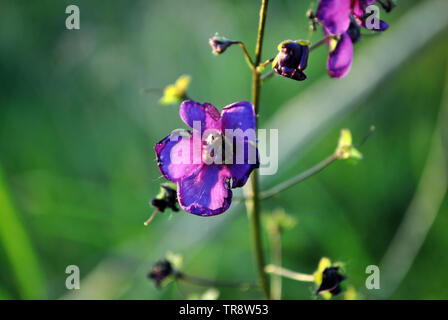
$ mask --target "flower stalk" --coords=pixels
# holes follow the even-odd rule
[[[263,192],[259,196],[259,200],[264,200],[276,195],[281,192],[289,188],[318,173],[338,159],[335,153],[334,153],[316,165],[311,168],[288,180],[274,187]]]
[[[253,63],[252,59],[249,54],[245,45],[242,41],[238,41],[234,43],[237,44],[239,44],[241,48],[242,49],[245,56],[247,62],[249,66],[253,71],[255,68],[254,61]]]
[[[274,265],[267,265],[265,269],[266,273],[278,275],[287,278],[298,281],[305,282],[314,282],[314,275],[296,272]]]
[[[264,269],[265,264],[264,259],[263,245],[262,244],[260,222],[260,206],[259,195],[258,172],[256,169],[250,177],[248,186],[249,190],[247,191],[248,195],[246,202],[248,216],[251,222],[252,236],[256,266],[258,275],[258,280],[259,286],[267,299],[271,298],[267,278]],[[261,56],[268,4],[268,0],[262,0],[260,11],[260,15],[255,54],[255,67],[253,70],[252,93],[252,103],[257,116],[259,112],[259,105],[261,85],[260,74],[258,67],[261,61]]]
[[[281,267],[282,261],[282,241],[281,243],[282,234],[281,229],[278,225],[269,232],[270,243],[271,245],[271,256],[272,262],[276,265]],[[281,276],[277,275],[273,275],[271,278],[271,295],[272,299],[277,300],[281,300],[282,286],[282,280]]]

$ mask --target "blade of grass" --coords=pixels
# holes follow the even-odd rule
[[[446,120],[448,119],[448,69],[445,84],[445,89],[437,124],[433,137],[431,146],[428,153],[428,157],[416,192],[381,262],[380,268],[381,272],[381,281],[386,284],[382,290],[374,290],[373,297],[384,299],[389,297],[398,287],[405,278],[408,272],[416,258],[437,215],[447,194],[448,182],[447,157],[444,142],[447,138],[443,136],[447,129]]]
[[[29,238],[13,206],[3,175],[2,169],[0,165],[0,243],[3,247],[5,251],[14,274],[19,294],[22,299],[42,299],[46,298],[46,292],[44,279],[38,261],[37,257],[34,251]]]

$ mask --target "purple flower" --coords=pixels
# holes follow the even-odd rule
[[[258,168],[258,152],[256,147],[255,128],[256,119],[253,105],[245,100],[224,107],[221,116],[219,112],[213,105],[207,103],[201,104],[191,100],[183,102],[180,107],[180,117],[188,125],[193,128],[193,132],[189,130],[175,131],[155,145],[155,150],[160,171],[165,178],[177,183],[177,193],[180,206],[187,212],[203,216],[210,216],[220,214],[229,208],[232,197],[231,188],[243,187],[253,169]]]
[[[333,35],[338,36],[338,40],[330,39],[327,41],[330,51],[327,66],[328,71],[331,77],[340,78],[345,76],[349,71],[352,63],[353,55],[353,43],[358,41],[360,37],[359,27],[367,28],[366,23],[368,16],[365,9],[376,1],[374,0],[320,0],[316,14],[316,18],[323,24],[324,32],[327,37]],[[388,28],[388,24],[383,21],[379,21],[379,27],[371,30],[378,31],[383,31]]]
[[[308,60],[309,50],[309,42],[305,41],[293,41],[289,40],[283,42],[279,44],[278,48],[279,52],[273,62],[272,65],[275,72],[282,76],[290,78],[298,81],[302,81],[306,79],[306,75],[302,71],[306,69]]]

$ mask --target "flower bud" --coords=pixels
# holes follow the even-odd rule
[[[183,75],[178,78],[174,84],[167,85],[164,89],[164,95],[159,101],[160,104],[167,105],[178,103],[182,101],[187,99],[186,91],[191,81],[191,77],[187,75]]]
[[[340,285],[339,285],[344,279],[345,281],[345,277],[341,272],[339,267],[329,267],[324,270],[322,276],[322,282],[318,289],[317,288],[316,294],[319,294],[326,291],[330,292],[333,296],[339,294],[341,291]]]
[[[213,37],[209,39],[209,43],[212,48],[213,52],[213,54],[218,55],[222,53],[231,45],[235,43],[235,42],[228,39],[224,37],[220,37],[217,33]]]
[[[393,8],[397,5],[396,0],[381,0],[377,1],[383,8],[387,13],[391,12]]]
[[[174,184],[166,183],[165,184],[161,184],[160,189],[161,190],[157,196],[153,199],[152,198],[151,204],[155,207],[161,212],[164,212],[166,208],[169,208],[176,212],[180,210],[178,209],[177,204],[177,194],[176,187]]]
[[[357,24],[353,18],[352,16],[351,18],[351,22],[347,31],[348,34],[353,43],[356,43],[360,41],[361,37],[361,27]]]
[[[279,44],[278,48],[279,52],[273,62],[272,65],[275,72],[282,76],[290,78],[298,81],[302,81],[306,79],[306,75],[302,71],[306,69],[308,60],[309,50],[309,41],[292,41],[288,40],[283,42]]]
[[[344,160],[348,159],[355,160],[361,160],[363,157],[361,153],[353,146],[352,141],[352,135],[349,129],[342,129],[341,132],[337,147],[335,153],[337,159]]]
[[[330,259],[323,257],[319,263],[318,268],[314,274],[315,282],[318,286],[318,289],[316,290],[316,294],[322,294],[326,300],[335,295],[339,294],[341,291],[340,283],[346,279],[345,275],[343,274],[340,266],[336,264],[332,265]]]
[[[168,260],[161,260],[157,262],[156,262],[151,271],[148,275],[148,278],[152,280],[155,284],[157,288],[160,288],[163,281],[174,274],[174,270],[171,264]]]

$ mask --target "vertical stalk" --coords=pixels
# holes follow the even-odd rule
[[[262,244],[260,225],[260,206],[258,180],[258,172],[256,169],[252,174],[248,186],[249,190],[246,205],[249,218],[251,222],[254,251],[258,276],[259,285],[264,294],[267,299],[270,299],[270,293],[266,276],[264,269],[264,256]],[[260,16],[256,47],[253,74],[252,91],[252,101],[256,115],[258,116],[261,84],[260,77],[260,73],[256,67],[260,64],[265,25],[268,0],[262,0],[262,3],[260,11]]]
[[[270,232],[271,256],[272,263],[276,266],[281,267],[282,263],[282,241],[281,243],[282,234],[281,227],[277,226]],[[271,277],[271,298],[274,300],[281,300],[282,286],[282,276],[273,274]]]

